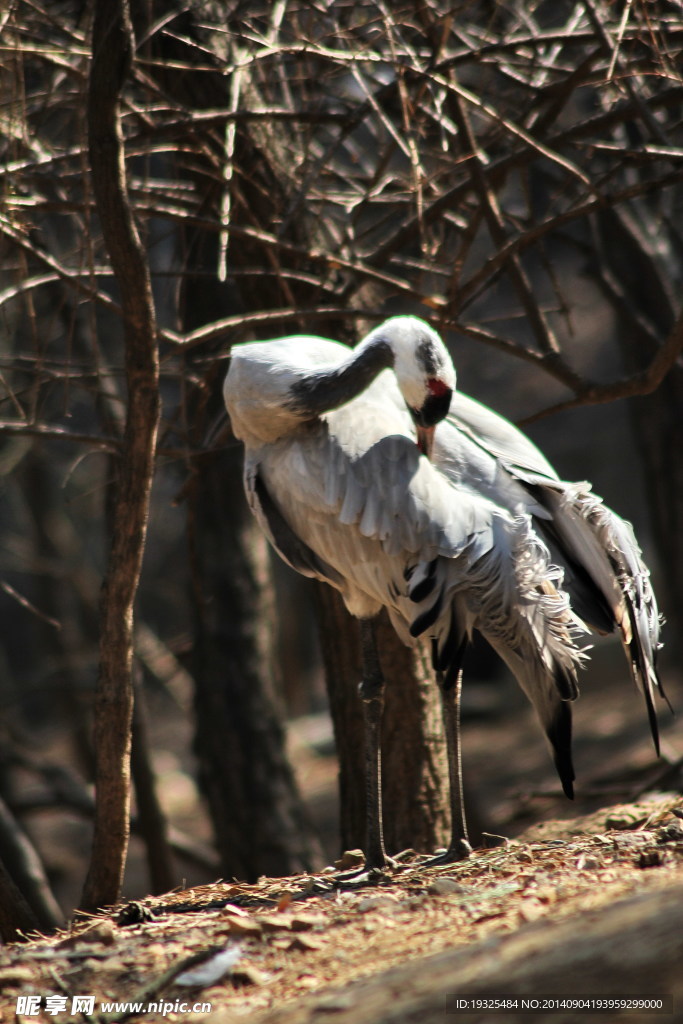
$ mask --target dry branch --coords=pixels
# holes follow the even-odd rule
[[[664,343],[644,370],[630,376],[602,385],[584,385],[573,398],[546,408],[523,420],[524,424],[531,423],[550,414],[585,405],[612,402],[620,399],[650,394],[657,389],[679,358],[683,348],[683,310],[676,323]]]

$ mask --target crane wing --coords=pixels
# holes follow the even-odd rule
[[[605,505],[587,483],[568,483],[561,480],[539,450],[515,426],[469,397],[458,393],[454,398],[445,431],[447,449],[458,449],[464,439],[497,462],[503,480],[497,487],[498,500],[506,507],[519,498],[519,490],[510,491],[510,483],[521,489],[537,507],[526,506],[550,549],[553,559],[564,568],[564,586],[570,595],[573,611],[597,632],[619,631],[634,681],[644,695],[655,748],[659,750],[658,730],[653,695],[657,688],[665,697],[656,668],[656,654],[659,647],[660,620],[649,574],[631,526]],[[445,456],[443,471],[452,477],[454,469]],[[447,433],[456,430],[462,435],[456,443]]]
[[[456,391],[453,396],[449,415],[447,421],[451,423],[475,444],[492,456],[508,469],[522,476],[527,472],[538,476],[558,480],[555,470],[535,444],[505,418],[467,395]]]

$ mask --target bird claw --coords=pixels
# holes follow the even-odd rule
[[[473,855],[473,849],[468,840],[461,838],[451,842],[449,846],[443,853],[437,854],[427,860],[426,866],[434,866],[452,863],[462,861],[467,859]]]
[[[334,872],[330,869],[322,876],[316,876],[310,880],[310,891],[317,893],[328,893],[336,889],[355,889],[365,886],[378,885],[389,877],[389,873],[402,866],[397,861],[384,854],[382,863],[369,865],[367,859],[361,864],[352,868]]]
[[[334,887],[338,889],[349,889],[353,890],[367,886],[377,885],[388,877],[385,868],[372,867],[368,869],[364,868],[354,872],[350,872],[338,875],[334,880]]]
[[[387,877],[387,873],[394,870],[398,867],[398,863],[390,857],[384,855],[383,863],[379,865],[369,865],[367,862],[361,866],[352,870],[339,873],[333,879],[334,888],[348,888],[353,889],[362,887],[366,885],[376,885]]]

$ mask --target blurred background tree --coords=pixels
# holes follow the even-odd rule
[[[683,283],[683,15],[675,2],[451,3],[440,1],[196,3],[189,5],[130,4],[136,47],[120,108],[130,205],[149,260],[156,316],[162,410],[147,545],[134,624],[147,722],[137,721],[137,830],[156,775],[177,880],[284,873],[318,865],[339,843],[313,827],[287,752],[288,719],[320,712],[327,703],[320,665],[325,664],[341,758],[343,845],[362,844],[355,694],[347,687],[358,661],[355,635],[336,598],[276,571],[243,505],[238,452],[220,410],[220,388],[231,343],[304,331],[353,342],[381,317],[407,311],[429,318],[451,344],[462,387],[519,422],[556,414],[530,430],[566,477],[588,477],[642,537],[668,619],[667,647],[680,635],[683,598],[683,391],[681,296]],[[58,917],[44,872],[68,911],[80,889],[93,805],[92,695],[97,673],[98,597],[112,529],[111,488],[129,403],[124,374],[122,302],[95,210],[86,118],[92,28],[90,6],[59,0],[47,6],[12,0],[0,16],[2,121],[0,247],[0,476],[0,580],[3,621],[0,792],[5,804],[1,858],[46,928]],[[387,630],[385,658],[405,683],[390,690],[386,724],[389,845],[433,845],[444,831],[443,774],[433,693],[419,656],[403,650]],[[131,879],[126,890],[168,884],[168,869],[153,883]],[[146,828],[150,862],[160,829]],[[312,625],[316,611],[323,628],[320,649]],[[476,802],[485,825],[499,820]],[[27,870],[27,844],[40,852]]]

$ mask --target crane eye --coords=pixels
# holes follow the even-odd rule
[[[452,392],[448,385],[438,378],[427,378],[427,386],[430,394],[436,398],[440,398],[446,394]]]

